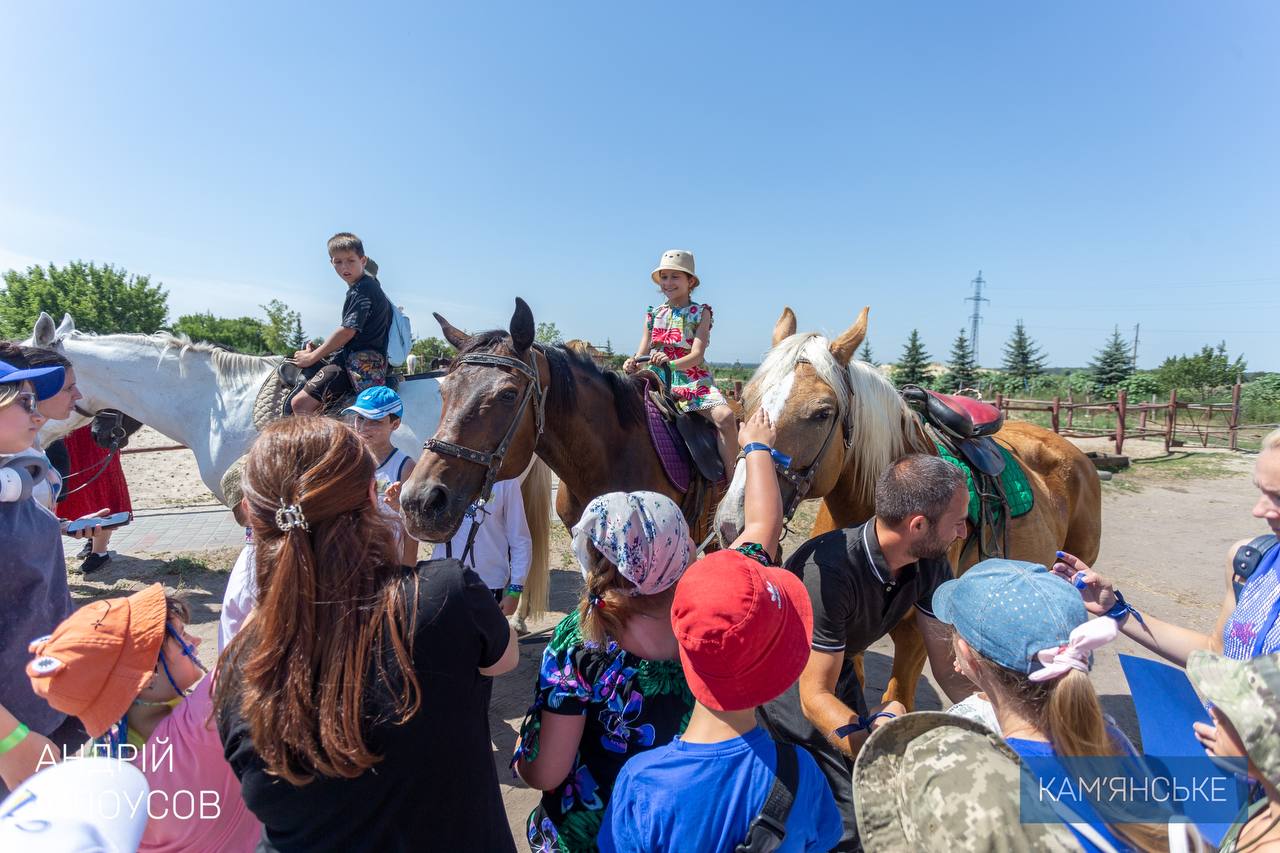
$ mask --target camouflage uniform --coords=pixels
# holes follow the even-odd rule
[[[1077,851],[1081,849],[1071,832],[1061,824],[1021,823],[1019,800],[1020,763],[1017,756],[999,736],[972,720],[935,711],[906,714],[879,727],[867,740],[856,761],[853,772],[853,793],[860,839],[867,853],[895,853],[899,851],[944,851],[1007,853],[1018,851]]]
[[[1230,720],[1243,742],[1250,762],[1272,785],[1280,785],[1280,655],[1275,654],[1239,661],[1201,650],[1191,652],[1187,664],[1187,674],[1199,692]],[[1220,851],[1236,850],[1237,835],[1246,820],[1268,805],[1264,798],[1243,816],[1223,840]]]

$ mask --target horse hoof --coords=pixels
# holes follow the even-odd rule
[[[512,618],[511,623],[518,636],[522,636],[529,633],[524,617],[520,616],[516,616]]]

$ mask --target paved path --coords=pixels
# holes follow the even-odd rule
[[[244,530],[236,524],[231,512],[220,505],[137,510],[131,523],[116,530],[110,542],[111,549],[121,554],[142,555],[181,551],[200,551],[231,547],[240,547],[244,541]],[[78,553],[83,543],[64,537],[64,550],[69,554]]]

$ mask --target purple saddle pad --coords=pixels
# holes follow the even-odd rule
[[[690,484],[692,460],[685,444],[674,423],[667,422],[646,393],[645,405],[648,427],[652,443],[660,459],[665,472],[677,490],[683,493],[687,492]]]

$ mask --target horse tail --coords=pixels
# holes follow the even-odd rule
[[[551,509],[551,486],[552,478],[550,468],[536,456],[521,486],[522,498],[532,543],[532,559],[523,594],[520,615],[538,618],[547,612],[549,596]]]

